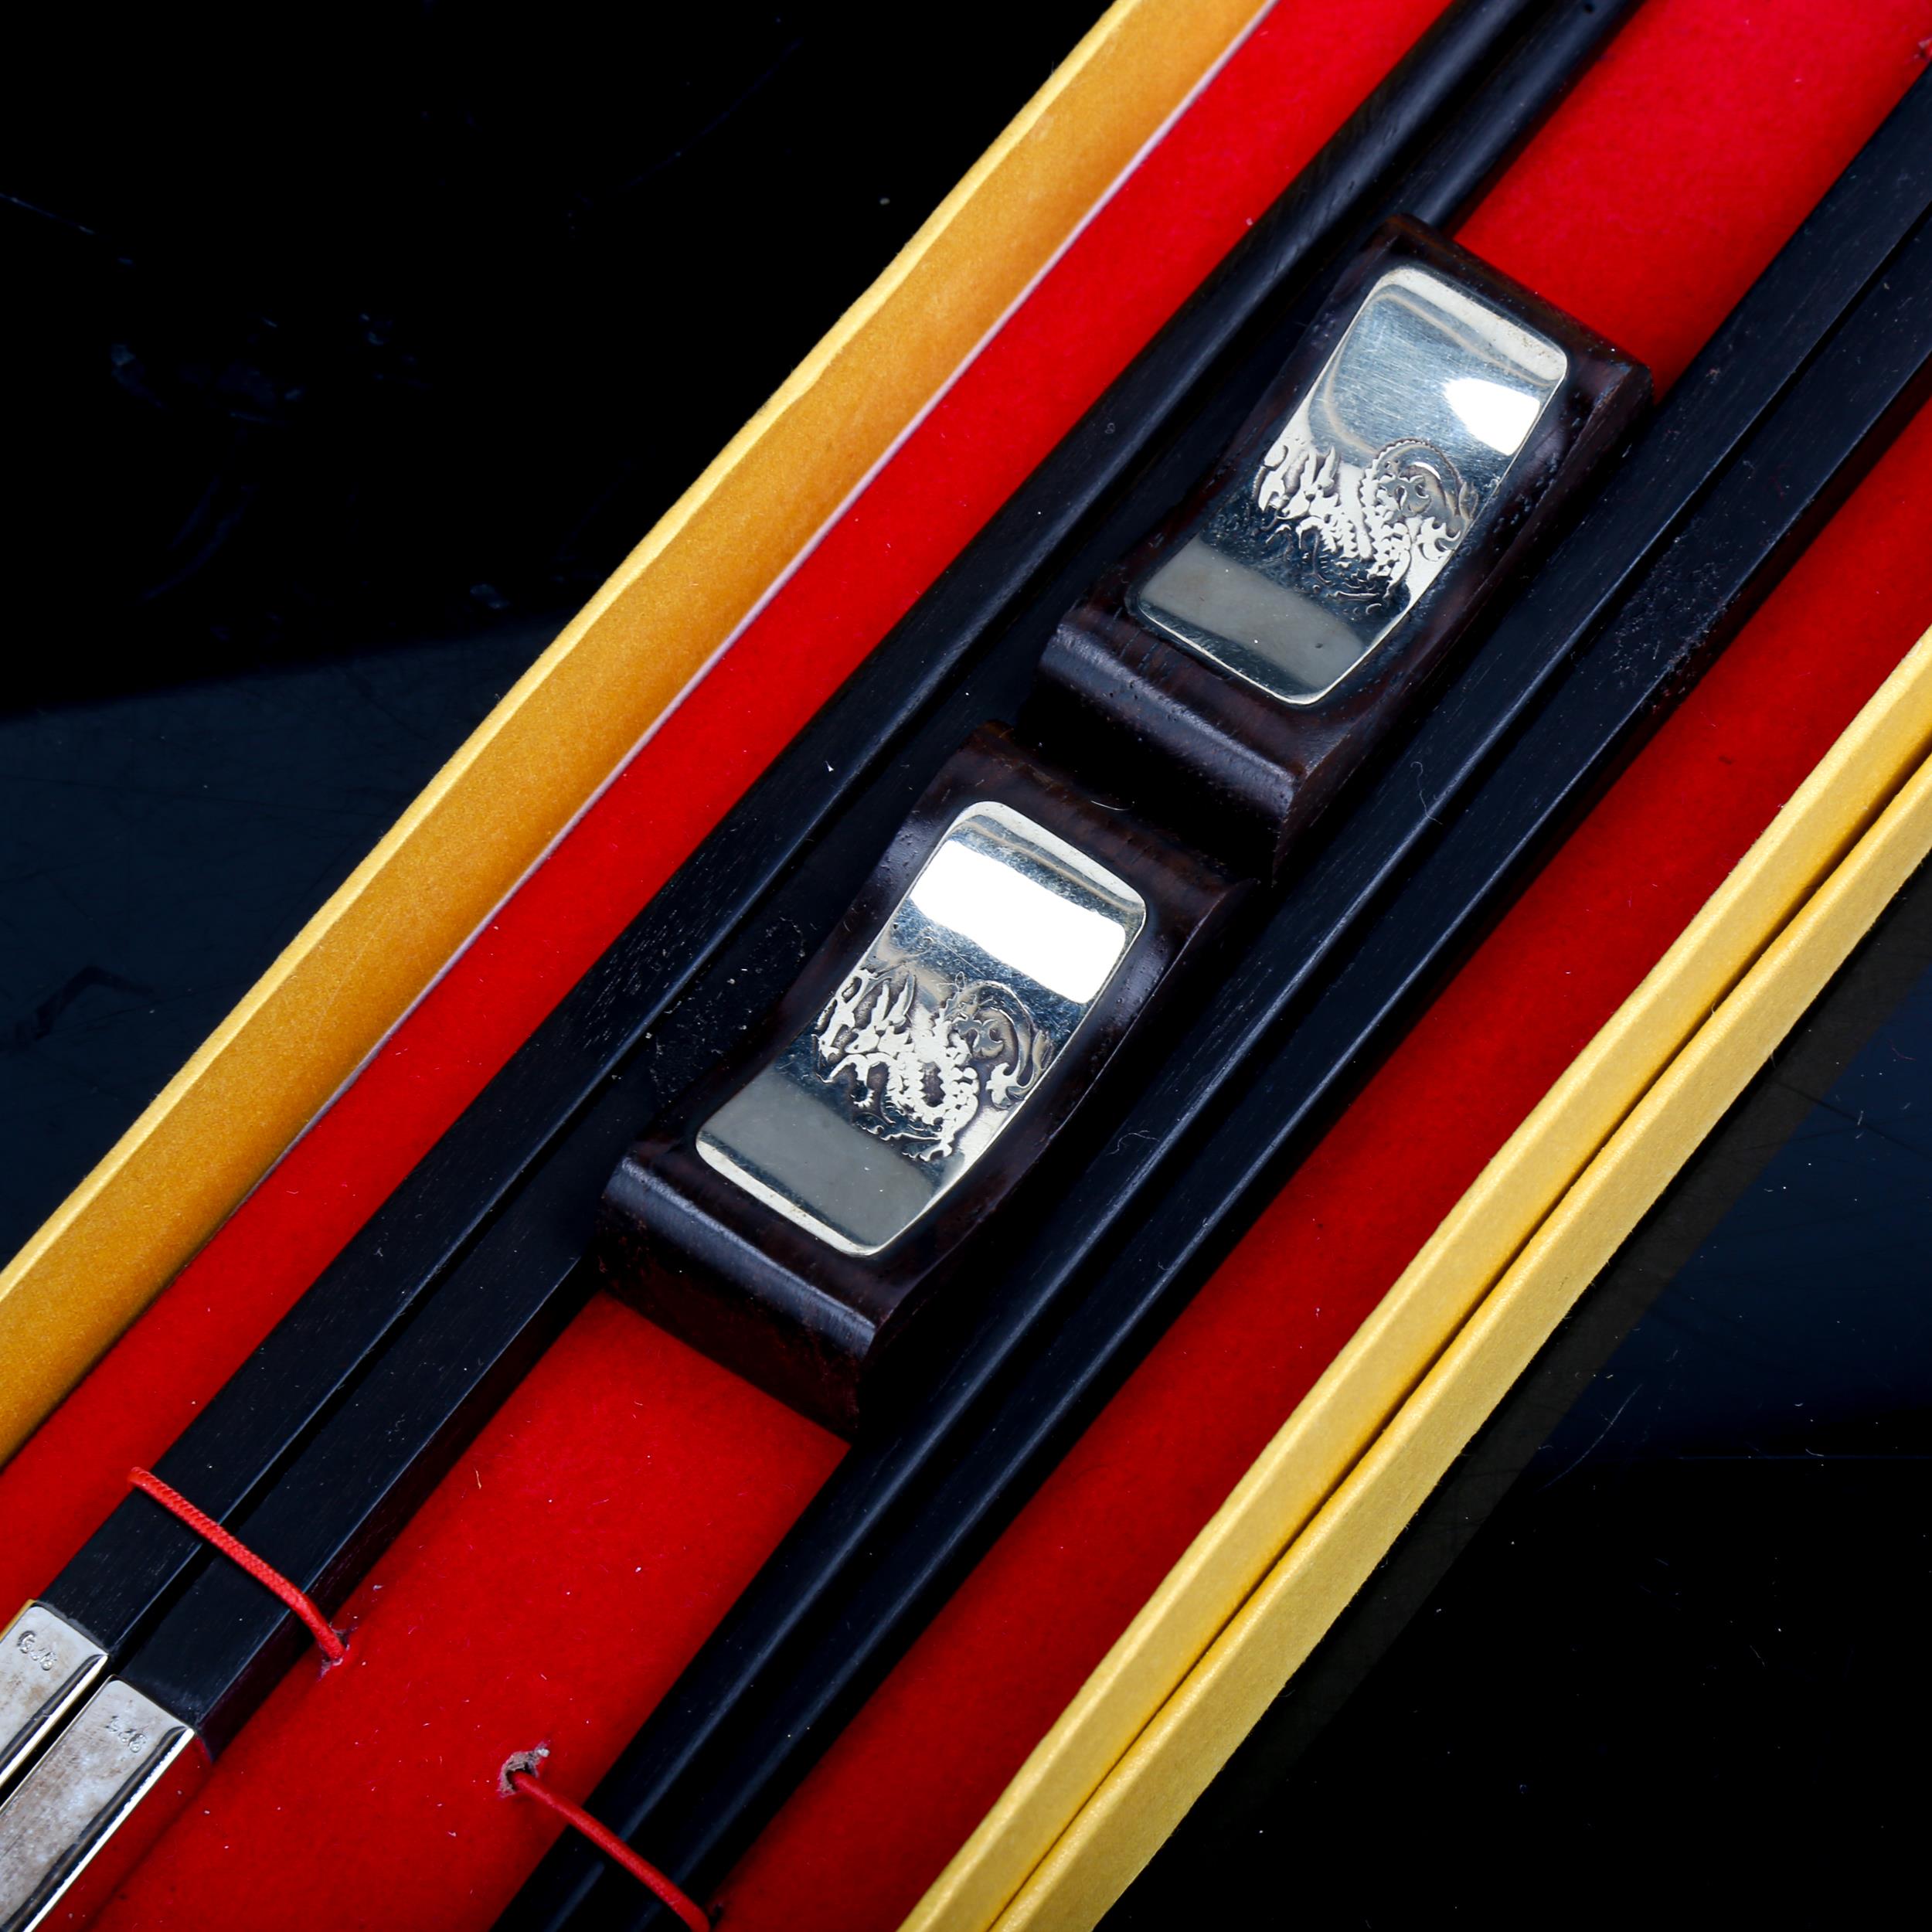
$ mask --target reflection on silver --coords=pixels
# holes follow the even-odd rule
[[[811,1026],[709,1119],[696,1138],[700,1158],[757,1199],[844,1253],[870,1256],[898,1237],[963,1177],[1013,1120],[1080,1026],[1145,922],[1145,903],[1133,889],[1042,826],[1002,804],[971,805],[955,819],[867,951]]]
[[[105,1649],[43,1604],[30,1603],[0,1634],[0,1791],[6,1786],[96,1680],[107,1663]]]
[[[118,1679],[110,1679],[95,1694],[0,1807],[0,1932],[26,1932],[46,1922],[117,1837],[137,1844],[145,1832],[127,1830],[145,1804],[179,1801],[178,1780],[168,1777],[186,1753],[202,1756],[196,1732],[151,1700]],[[143,1821],[151,1828],[162,1813]]]
[[[1142,621],[1278,698],[1298,706],[1318,701],[1394,631],[1495,503],[1511,465],[1564,379],[1568,359],[1561,347],[1435,273],[1403,264],[1378,279],[1311,387],[1272,440],[1257,471],[1221,495],[1192,539],[1134,588],[1130,601]]]

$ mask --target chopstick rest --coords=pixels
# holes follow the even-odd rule
[[[1258,872],[1279,874],[1302,832],[1396,723],[1493,596],[1567,509],[1649,398],[1648,372],[1578,323],[1418,221],[1390,220],[1344,276],[1320,318],[1209,477],[1069,612],[1046,646],[1026,725],[1032,736],[1131,795],[1163,798],[1184,835]]]
[[[867,1394],[961,1246],[1057,1142],[1131,1033],[1141,1036],[1247,891],[1245,886],[1158,828],[1094,799],[991,726],[957,751],[913,809],[851,908],[747,1048],[662,1117],[623,1162],[606,1195],[600,1263],[607,1283],[658,1323],[810,1416],[845,1434],[856,1428]]]

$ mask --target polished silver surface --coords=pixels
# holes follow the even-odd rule
[[[1291,705],[1315,703],[1392,634],[1495,506],[1512,464],[1564,379],[1568,359],[1561,348],[1440,275],[1407,264],[1390,269],[1374,284],[1336,347],[1252,473],[1219,497],[1193,536],[1134,588],[1130,602],[1141,621]]]
[[[106,1650],[51,1608],[36,1602],[26,1605],[0,1636],[0,1791],[7,1787],[107,1667]]]
[[[1003,804],[971,805],[956,818],[874,940],[816,1020],[704,1124],[696,1141],[701,1158],[762,1202],[845,1253],[873,1255],[900,1236],[968,1172],[1022,1108],[1081,1026],[1145,922],[1145,903],[1133,889],[1048,830]]]
[[[111,1679],[94,1695],[0,1806],[0,1932],[30,1932],[71,1901],[77,1886],[151,1801],[175,1798],[179,1787],[170,1774],[189,1753],[205,1763],[205,1753],[193,1730],[119,1679]]]

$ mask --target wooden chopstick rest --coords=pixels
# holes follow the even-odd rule
[[[1648,372],[1577,322],[1420,223],[1396,218],[1349,269],[1315,328],[1210,474],[1068,613],[1046,647],[1025,724],[1031,736],[1129,794],[1162,799],[1185,835],[1268,877],[1280,875],[1306,829],[1440,668],[1496,590],[1518,573],[1649,400]]]
[[[1224,872],[1133,815],[1107,808],[989,726],[956,752],[912,811],[852,907],[744,1050],[662,1117],[621,1165],[607,1194],[598,1263],[609,1284],[667,1328],[828,1427],[849,1434],[883,1369],[965,1243],[1058,1143],[1131,1035],[1138,1043],[1247,892]]]

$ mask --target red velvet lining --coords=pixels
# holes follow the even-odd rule
[[[889,1927],[927,1882],[1307,1384],[1521,1115],[1673,936],[1932,614],[1910,477],[1932,450],[1924,418],[1468,967],[845,1736],[735,1877],[732,1923],[801,1930]],[[855,662],[1435,11],[1433,0],[1355,0],[1345,32],[1332,15],[1286,3],[1244,46],[723,662],[336,1105],[0,1478],[0,1596],[40,1584],[790,733]],[[504,1758],[541,1740],[560,1790],[583,1791],[835,1460],[836,1444],[625,1312],[601,1301],[584,1313],[464,1459],[338,1619],[356,1627],[349,1664],[297,1670],[110,1914],[114,1924],[485,1926],[556,1827],[494,1794]],[[1480,251],[1674,375],[1915,73],[1932,0],[1655,0],[1464,230]]]

